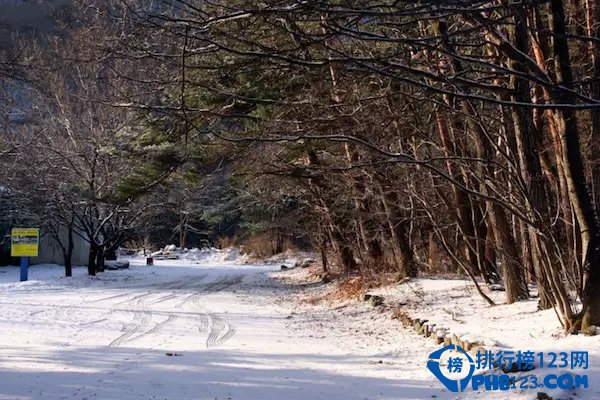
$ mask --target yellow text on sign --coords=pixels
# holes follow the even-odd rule
[[[13,228],[11,234],[11,257],[37,257],[39,254],[39,228]]]

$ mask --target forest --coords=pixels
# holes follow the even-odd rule
[[[541,310],[554,308],[566,333],[600,324],[600,70],[600,3],[596,0],[441,0],[437,1],[367,0],[75,0],[48,3],[44,28],[24,23],[8,29],[0,51],[0,98],[2,133],[0,137],[0,226],[5,227],[18,223],[39,226],[56,240],[69,267],[74,235],[90,243],[89,274],[93,274],[120,247],[153,248],[172,241],[181,247],[237,244],[268,256],[292,247],[315,250],[320,256],[324,271],[333,276],[394,277],[398,280],[419,275],[460,274],[472,279],[482,297],[493,304],[480,286],[501,284],[508,304],[529,299],[534,284]],[[18,8],[44,2],[11,2]]]

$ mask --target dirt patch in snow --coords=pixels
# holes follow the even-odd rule
[[[310,304],[331,303],[334,307],[336,303],[358,300],[361,295],[369,291],[384,288],[393,285],[397,285],[403,282],[396,274],[389,274],[378,276],[367,277],[361,276],[352,276],[344,277],[323,272],[320,266],[315,264],[308,268],[296,268],[282,272],[273,276],[275,279],[292,284],[301,285],[323,283],[322,287],[318,290],[314,290],[309,292],[302,301]]]
[[[341,302],[353,299],[357,299],[360,295],[371,288],[370,284],[362,277],[351,277],[353,278],[348,278],[332,285],[325,290],[324,293],[316,294],[304,300],[309,303],[314,304],[321,302]]]

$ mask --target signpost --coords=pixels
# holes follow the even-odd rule
[[[20,267],[21,265],[20,276],[20,281],[27,281],[28,279],[29,257],[37,257],[39,253],[39,228],[13,228],[11,234],[11,257],[21,257]]]

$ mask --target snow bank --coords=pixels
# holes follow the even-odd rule
[[[477,293],[471,281],[459,279],[414,279],[400,285],[394,285],[369,292],[384,296],[386,303],[397,305],[413,318],[420,318],[428,320],[428,324],[444,329],[461,339],[480,343],[488,350],[493,352],[504,351],[532,351],[536,353],[553,353],[579,351],[589,351],[590,369],[582,372],[588,374],[590,379],[590,390],[581,390],[576,393],[570,391],[539,389],[557,399],[598,399],[598,387],[600,383],[600,336],[566,335],[559,323],[555,310],[538,311],[537,307],[538,299],[533,299],[505,305],[505,293],[483,287],[484,291],[497,305],[489,306]],[[536,361],[535,375],[540,376],[552,373],[572,373],[568,370],[540,368]]]
[[[151,256],[157,259],[174,259],[186,261],[190,261],[195,263],[210,264],[245,264],[248,260],[248,255],[242,255],[239,248],[232,247],[224,249],[213,248],[215,247],[201,249],[197,248],[188,249],[186,248],[181,249],[172,244],[160,250],[152,253]],[[138,254],[140,257],[142,254]]]
[[[249,254],[244,253],[237,247],[231,247],[223,249],[214,248],[214,247],[200,249],[196,248],[189,249],[185,248],[182,249],[172,244],[171,244],[158,251],[152,253],[151,256],[157,259],[167,259],[189,261],[196,263],[221,264],[252,264],[270,265],[279,264],[291,267],[304,260],[309,260],[313,261],[316,257],[314,253],[288,250],[284,252],[265,259],[258,259]],[[139,258],[144,255],[140,252],[136,254]]]

